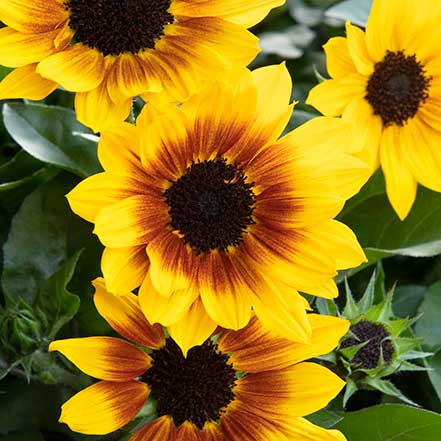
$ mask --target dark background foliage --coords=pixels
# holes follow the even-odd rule
[[[72,95],[59,89],[42,103],[12,101],[1,104],[0,136],[0,440],[5,441],[77,440],[125,440],[137,421],[126,430],[103,437],[92,437],[74,433],[57,421],[62,402],[92,381],[60,356],[47,353],[48,343],[55,338],[113,334],[93,306],[91,281],[100,274],[99,264],[102,247],[92,232],[92,227],[70,212],[64,195],[81,179],[100,170],[96,155],[96,137],[74,119]],[[342,429],[350,441],[439,441],[441,428],[441,380],[441,229],[441,195],[419,187],[416,203],[407,219],[401,223],[387,202],[382,174],[377,172],[359,194],[347,203],[339,218],[353,228],[369,257],[369,264],[346,273],[355,295],[361,295],[369,280],[374,264],[382,259],[388,288],[397,283],[393,308],[396,316],[409,317],[422,315],[412,330],[422,340],[422,349],[435,354],[426,361],[429,371],[402,373],[391,378],[392,382],[421,407],[402,405],[378,392],[357,392],[343,411],[341,396],[326,409],[310,417],[321,426]],[[324,54],[321,47],[331,36],[344,35],[343,24],[347,18],[363,27],[370,7],[370,0],[287,0],[286,6],[273,11],[267,19],[252,30],[261,38],[262,51],[251,67],[257,67],[286,61],[294,82],[293,99],[299,101],[289,125],[290,129],[316,116],[315,110],[304,104],[307,93],[326,73]],[[0,68],[0,79],[8,73],[8,69]]]

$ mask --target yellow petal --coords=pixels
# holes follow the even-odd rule
[[[202,260],[198,275],[198,285],[202,302],[209,316],[217,323],[223,327],[231,329],[239,329],[245,326],[249,322],[251,315],[251,308],[250,287],[256,284],[256,280],[245,262],[226,253],[211,252],[202,256]]]
[[[255,225],[252,231],[244,238],[243,246],[247,254],[255,263],[261,272],[266,272],[271,275],[273,282],[280,283],[279,292],[284,293],[283,284],[291,288],[287,296],[291,295],[292,289],[313,294],[311,288],[329,282],[336,274],[336,265],[334,256],[326,249],[326,245],[308,234],[307,230],[297,229],[295,233],[288,229],[279,234],[267,227],[260,225]]]
[[[349,22],[346,22],[346,28],[348,49],[351,57],[355,65],[357,70],[360,74],[368,76],[372,74],[374,69],[374,63],[369,56],[366,45],[365,33],[359,28],[350,24]]]
[[[222,73],[234,66],[246,66],[257,54],[259,50],[257,38],[249,32],[234,24],[216,17],[201,17],[183,20],[172,25],[166,35],[158,42],[155,52],[155,62],[160,70],[160,76],[165,93],[175,102],[183,102],[187,100],[196,92],[202,88],[203,80],[222,77]]]
[[[181,424],[177,430],[176,435],[176,441],[200,441],[199,429],[191,422],[187,420],[182,424]]]
[[[310,164],[311,168],[317,168],[317,164],[328,162],[333,162],[328,158],[338,153],[358,153],[361,148],[360,144],[355,140],[351,131],[353,127],[352,123],[344,122],[341,118],[327,117],[316,117],[299,126],[279,140],[278,144],[286,144],[290,146],[296,161],[302,160],[302,166]],[[313,143],[310,142],[313,138]]]
[[[201,433],[202,441],[224,441],[224,439],[223,432],[221,426],[217,423],[209,421],[210,422],[206,422],[203,428],[203,432]]]
[[[330,430],[317,426],[303,418],[286,418],[282,421],[278,421],[276,425],[282,429],[284,433],[288,436],[290,441],[346,441],[346,439],[342,433],[336,430]]]
[[[0,16],[3,23],[21,32],[30,33],[42,33],[56,29],[61,23],[67,19],[67,14],[63,2],[55,0],[2,0],[0,3]]]
[[[159,234],[148,244],[147,251],[151,264],[149,274],[153,285],[158,292],[165,296],[169,296],[175,291],[186,289],[194,279],[195,274],[197,269],[193,250],[188,247],[181,238],[164,228],[162,232]]]
[[[309,93],[306,103],[316,108],[322,113],[327,116],[338,116],[342,114],[346,106],[353,100],[364,96],[366,87],[366,78],[358,74],[352,74],[348,76],[340,79],[326,80],[314,87]]]
[[[439,147],[441,140],[441,132],[433,129],[420,117],[416,117],[404,126],[400,128],[400,150],[406,161],[408,167],[417,181],[429,189],[439,192],[441,191],[441,155],[439,151]]]
[[[161,82],[153,67],[150,59],[146,56],[142,57],[134,54],[120,54],[115,60],[111,68],[106,82],[109,95],[114,103],[120,103],[125,101],[129,98],[148,92],[160,92],[162,88]]]
[[[157,235],[158,227],[161,231],[165,225],[163,217],[158,215],[157,206],[154,200],[146,195],[141,194],[128,197],[119,201],[100,210],[95,219],[95,226],[94,233],[97,234],[104,245],[113,248],[138,246],[147,244],[149,240]]]
[[[137,187],[137,183],[128,178],[123,175],[109,172],[104,172],[89,177],[81,182],[66,195],[72,210],[77,214],[90,222],[94,222],[99,212],[104,208],[136,194]]]
[[[323,47],[326,54],[327,71],[332,78],[338,79],[349,75],[355,73],[356,69],[353,61],[349,53],[347,39],[342,37],[333,37]]]
[[[360,159],[368,164],[373,172],[379,167],[379,150],[383,128],[383,124],[380,116],[374,115],[372,106],[363,98],[360,98],[351,102],[346,108],[343,113],[343,120],[350,122],[352,127],[348,131],[348,136],[359,141],[361,148],[357,155]]]
[[[304,362],[281,370],[269,371],[254,373],[242,378],[236,382],[235,394],[237,400],[242,402],[256,414],[268,419],[286,416],[294,417],[307,415],[325,407],[340,391],[345,383],[331,371],[315,363]]]
[[[381,166],[385,177],[387,194],[390,202],[395,211],[401,220],[406,218],[415,200],[417,191],[417,183],[406,163],[400,148],[399,135],[399,127],[393,125],[384,129],[381,141],[380,156]]]
[[[114,431],[122,427],[131,421],[139,411],[148,397],[149,391],[148,386],[143,383],[134,381],[126,382],[113,382],[103,381],[92,385],[81,391],[68,400],[62,407],[62,412],[59,421],[67,424],[71,430],[85,434],[96,435],[103,435]]]
[[[329,353],[337,346],[340,340],[347,332],[349,328],[349,322],[339,318],[314,314],[309,313],[307,317],[312,329],[310,344],[304,344],[283,338],[279,335],[263,325],[257,318],[253,317],[246,327],[238,331],[225,331],[218,340],[218,345],[221,351],[230,353],[230,359],[236,369],[249,373],[282,369],[311,358]]]
[[[257,293],[256,298],[252,299],[253,308],[257,316],[264,326],[272,330],[279,335],[287,339],[294,341],[298,341],[309,344],[311,336],[311,328],[308,321],[303,301],[297,292],[281,285],[277,286],[268,282],[268,289],[263,289],[261,293]]]
[[[23,98],[33,100],[40,100],[45,98],[58,87],[58,84],[44,78],[35,71],[36,67],[36,64],[32,64],[17,68],[16,68],[5,77],[0,83],[0,99],[12,99]]]
[[[78,92],[75,96],[75,109],[78,121],[91,128],[96,132],[104,131],[116,123],[124,121],[129,115],[132,103],[132,99],[128,98],[116,104],[111,99],[108,93],[106,81],[103,81],[98,87],[87,92]]]
[[[198,297],[193,303],[190,308],[182,318],[177,322],[168,327],[169,334],[181,349],[185,357],[187,356],[188,350],[195,346],[203,344],[212,334],[216,330],[217,325],[208,315],[200,299]]]
[[[170,10],[173,15],[190,16],[195,17],[214,16],[219,17],[247,28],[252,26],[263,20],[270,10],[283,4],[285,0],[255,0],[251,3],[245,0],[203,0],[195,3],[181,0],[177,0],[173,2]]]
[[[418,31],[425,33],[426,29],[422,25],[427,25],[436,14],[439,7],[429,0],[422,0],[416,9],[414,0],[392,0],[386,1],[378,0],[374,0],[366,28],[366,41],[368,50],[372,59],[379,62],[384,56],[387,51],[393,51],[406,50],[413,42],[415,35]]]
[[[151,359],[147,354],[133,345],[121,339],[112,337],[84,337],[53,341],[49,347],[49,351],[59,351],[80,369],[88,375],[104,380],[121,382],[128,381],[143,374],[151,366]]]
[[[67,90],[75,92],[86,92],[98,87],[104,77],[104,56],[97,51],[86,47],[80,44],[76,44],[63,51],[50,56],[39,63],[37,67],[37,72],[46,78],[50,79],[57,82]]]
[[[167,415],[165,415],[147,424],[140,429],[133,435],[130,437],[129,441],[175,441],[176,432],[172,417]]]
[[[291,77],[284,62],[279,65],[267,66],[251,71],[257,90],[256,120],[254,124],[263,127],[267,128],[268,133],[267,138],[267,143],[277,139],[285,128],[292,114],[292,106],[289,105],[291,96],[292,86],[292,82]]]
[[[140,145],[139,134],[137,128],[131,124],[123,122],[124,123],[114,124],[101,134],[101,138],[98,147],[98,158],[103,167],[107,171],[113,171],[119,173],[123,173],[137,179],[138,181],[143,182],[146,180],[146,176],[141,166],[140,159]]]
[[[105,286],[103,279],[99,278],[92,282],[95,288],[94,301],[96,307],[101,316],[104,318],[115,331],[126,338],[146,347],[153,349],[158,349],[165,344],[164,336],[161,325],[151,325],[145,318],[139,305],[138,298],[132,294],[128,294],[124,296],[116,296],[108,292]]]
[[[101,261],[101,267],[104,278],[106,282],[107,289],[114,294],[125,294],[129,293],[140,286],[146,275],[149,267],[149,261],[147,255],[145,246],[139,246],[137,247],[115,248],[105,248]]]
[[[16,31],[8,27],[0,28],[0,64],[10,67],[17,67],[38,62],[48,56],[55,52],[54,39],[56,35],[54,32],[41,33],[37,34],[27,34]]]
[[[141,286],[139,293],[139,299],[140,305],[145,316],[151,323],[160,323],[166,327],[177,322],[187,313],[198,294],[193,288],[176,290],[168,296],[161,295],[155,288],[150,279],[150,275],[147,275]]]
[[[217,439],[214,441],[220,441],[225,439],[233,441],[288,441],[283,432],[277,428],[273,421],[265,416],[261,416],[254,413],[254,409],[246,404],[235,401],[227,408],[225,413],[222,417],[222,427],[225,438]]]
[[[176,107],[169,107],[164,113],[153,120],[148,128],[140,127],[141,133],[141,161],[149,176],[149,180],[156,177],[161,193],[168,186],[167,181],[172,182],[181,177],[197,155],[197,146],[195,140],[190,138],[191,134],[185,117],[180,109]],[[210,146],[207,144],[207,151],[210,152]]]
[[[340,270],[356,267],[367,261],[366,257],[355,235],[351,229],[342,223],[335,220],[329,220],[328,222],[324,223],[310,229],[307,234],[322,242],[325,246],[334,256],[336,263],[336,268]]]

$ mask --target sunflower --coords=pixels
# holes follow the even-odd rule
[[[416,197],[417,183],[436,191],[441,191],[441,155],[439,147],[441,143],[441,54],[439,50],[441,9],[440,2],[425,0],[417,3],[411,0],[374,0],[365,32],[347,22],[346,28],[347,38],[333,37],[324,47],[327,57],[327,68],[332,79],[325,81],[312,89],[307,102],[321,111],[324,115],[335,116],[342,115],[343,119],[354,123],[354,137],[360,137],[365,141],[360,157],[368,162],[375,170],[380,164],[385,177],[387,193],[390,202],[400,219],[404,219],[410,211]]]
[[[313,314],[308,316],[312,329],[311,344],[305,345],[277,337],[265,328],[253,317],[247,327],[239,331],[223,330],[197,347],[192,348],[185,357],[171,337],[166,338],[160,326],[149,324],[144,317],[135,295],[115,296],[107,292],[103,280],[97,279],[94,283],[96,289],[94,301],[99,312],[120,335],[134,342],[136,346],[123,339],[111,337],[88,337],[54,341],[50,344],[49,351],[59,351],[85,373],[101,380],[76,394],[63,405],[60,419],[74,431],[89,434],[106,434],[122,427],[132,420],[150,397],[155,405],[155,419],[132,436],[131,441],[175,441],[179,440],[222,441],[255,441],[273,439],[299,439],[313,441],[344,441],[344,437],[336,430],[325,430],[301,418],[323,407],[344,387],[344,382],[329,370],[317,364],[303,361],[331,351],[348,329],[348,322],[338,318]]]
[[[328,298],[337,296],[337,288],[332,279],[338,269],[356,266],[366,259],[351,229],[332,219],[341,209],[346,198],[356,193],[371,171],[364,163],[343,151],[351,143],[346,124],[337,118],[318,118],[279,139],[280,134],[291,116],[291,79],[284,64],[262,68],[251,73],[246,69],[233,71],[227,81],[210,85],[180,107],[163,108],[153,119],[150,104],[138,119],[136,127],[125,122],[102,134],[99,146],[99,157],[105,171],[84,180],[67,195],[72,210],[95,225],[95,232],[106,247],[101,264],[108,289],[115,294],[123,294],[140,286],[139,295],[142,308],[150,322],[182,327],[184,333],[188,322],[196,318],[207,325],[196,333],[187,333],[190,347],[205,341],[216,325],[237,330],[249,323],[252,307],[260,320],[287,338],[299,341],[309,341],[311,331],[305,310],[308,306],[297,290]]]
[[[270,9],[283,4],[284,0],[145,0],[1,0],[0,5],[0,20],[8,26],[0,30],[0,64],[15,68],[0,84],[0,98],[26,98],[34,100],[43,99],[60,85],[69,91],[76,92],[75,107],[80,121],[98,131],[117,120],[123,121],[129,114],[132,97],[144,93],[164,92],[169,99],[181,102],[199,88],[202,80],[218,75],[232,66],[248,64],[258,52],[257,38],[245,30],[263,19]]]

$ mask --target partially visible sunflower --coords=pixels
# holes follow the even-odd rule
[[[203,342],[217,325],[230,329],[240,329],[250,321],[252,307],[259,319],[287,338],[307,342],[312,332],[304,309],[308,306],[296,290],[328,298],[337,296],[337,288],[332,279],[338,269],[356,266],[366,259],[351,229],[332,219],[341,209],[346,199],[358,191],[370,172],[365,163],[343,152],[352,142],[345,123],[335,118],[318,118],[278,139],[292,113],[290,76],[284,65],[262,68],[251,73],[247,70],[234,71],[229,81],[213,84],[180,107],[169,107],[153,120],[143,112],[138,119],[137,127],[127,124],[118,125],[103,134],[99,146],[99,157],[105,171],[83,181],[67,195],[73,211],[95,224],[95,232],[107,248],[103,254],[102,269],[109,291],[122,295],[141,285],[139,293],[141,305],[149,322],[186,328],[188,322],[199,320],[207,325],[197,333],[187,333],[190,346]]]
[[[258,39],[245,29],[263,19],[270,9],[283,4],[284,0],[99,0],[1,0],[0,5],[0,20],[8,26],[0,30],[0,64],[15,68],[0,84],[0,99],[14,98],[43,99],[60,85],[69,91],[76,92],[75,105],[78,119],[98,132],[116,120],[124,120],[129,114],[132,97],[147,92],[157,93],[163,91],[169,98],[180,102],[186,99],[200,87],[201,80],[218,75],[236,65],[247,65],[258,52]]]
[[[354,123],[354,137],[361,137],[365,143],[360,157],[376,169],[380,163],[385,177],[388,197],[400,219],[404,219],[410,211],[416,196],[417,182],[435,191],[441,191],[441,53],[439,49],[441,38],[441,3],[431,0],[374,0],[365,32],[350,24],[346,24],[347,38],[338,37],[330,39],[324,47],[327,57],[327,67],[332,79],[321,83],[311,91],[307,102],[328,116],[342,115],[343,119]]]
[[[253,317],[248,326],[239,331],[219,330],[217,335],[189,351],[186,358],[172,338],[165,338],[161,327],[151,325],[145,320],[135,295],[117,297],[107,292],[102,280],[97,280],[94,301],[99,312],[119,334],[135,342],[137,346],[119,338],[107,337],[90,337],[53,341],[48,350],[60,352],[87,374],[102,380],[77,393],[62,406],[60,421],[66,423],[74,431],[89,434],[105,434],[121,428],[134,418],[149,397],[155,408],[155,419],[143,427],[131,437],[130,441],[263,441],[279,439],[301,439],[305,441],[345,441],[344,435],[334,430],[326,430],[312,424],[302,417],[323,408],[344,387],[344,382],[329,370],[317,364],[303,361],[331,351],[348,329],[348,321],[333,317],[310,314],[308,318],[312,328],[311,344],[299,344],[274,336]]]

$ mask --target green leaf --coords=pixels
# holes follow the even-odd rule
[[[367,377],[363,380],[363,384],[365,384],[376,390],[377,390],[387,395],[392,396],[398,399],[411,405],[418,405],[405,396],[394,384],[389,381],[377,378]]]
[[[13,69],[13,68],[6,67],[4,66],[0,66],[0,80],[1,80],[9,74]]]
[[[24,151],[20,151],[13,156],[10,160],[4,163],[0,167],[0,182],[2,183],[19,179],[27,176],[32,173],[36,172],[44,166],[44,163],[38,160]]]
[[[347,378],[346,380],[346,384],[343,397],[343,407],[346,407],[346,405],[349,400],[356,391],[357,393],[358,388],[357,384],[351,378]]]
[[[346,0],[332,7],[326,11],[325,15],[329,17],[340,19],[345,21],[348,20],[354,24],[364,27],[367,21],[369,14],[371,8],[372,0]]]
[[[416,201],[410,213],[405,220],[401,221],[391,207],[385,192],[383,176],[380,171],[374,175],[356,196],[350,199],[339,216],[339,220],[345,223],[354,231],[365,250],[380,253],[380,258],[396,254],[417,257],[428,257],[437,255],[441,253],[441,230],[439,226],[441,222],[441,194],[429,190],[419,185]]]
[[[367,287],[362,297],[358,303],[358,306],[360,313],[365,313],[373,306],[375,297],[375,290],[377,277],[377,273],[378,272],[374,271],[370,279]]]
[[[429,368],[428,375],[431,382],[434,388],[439,399],[441,400],[441,351],[436,354],[430,360],[426,360],[425,365]]]
[[[421,285],[405,285],[403,286],[397,286],[395,290],[393,302],[393,310],[396,316],[405,318],[409,317],[413,317],[417,315],[418,309],[420,305],[424,298],[424,295],[428,287]]]
[[[395,404],[385,404],[372,407],[355,412],[345,413],[344,419],[337,424],[335,428],[340,430],[345,434],[349,441],[439,441],[441,430],[441,415],[417,408]]]
[[[15,304],[21,296],[29,305],[34,302],[39,291],[49,278],[63,267],[70,255],[81,247],[80,235],[90,236],[90,225],[82,221],[70,211],[64,195],[71,189],[75,182],[70,177],[61,175],[54,180],[47,183],[37,189],[27,197],[13,219],[8,237],[3,247],[4,257],[4,264],[2,280],[2,287],[8,304]],[[69,249],[72,242],[76,248]]]
[[[425,358],[429,357],[433,355],[435,355],[431,352],[426,352],[415,350],[410,350],[400,356],[399,357],[400,360],[413,360]]]
[[[57,421],[63,399],[60,388],[52,386],[47,386],[39,384],[27,384],[25,381],[16,379],[5,379],[0,384],[0,389],[3,393],[0,394],[0,434],[4,435],[12,432],[21,431],[36,431],[53,428],[59,425]]]
[[[305,47],[308,47],[315,37],[315,32],[303,25],[294,25],[283,29],[279,29],[275,32],[264,32],[259,35],[259,45],[261,48],[263,53],[270,54],[275,54],[285,59],[294,59],[299,58],[303,55]]]
[[[297,110],[297,108],[296,108],[293,113],[289,122],[288,125],[287,129],[291,131],[292,130],[296,128],[310,120],[318,116],[317,115],[317,114],[312,113],[305,110],[300,110],[302,109]]]
[[[394,341],[396,345],[398,354],[403,354],[411,350],[417,349],[419,345],[420,343],[421,345],[421,339],[415,338],[399,337],[394,339]]]
[[[320,314],[326,315],[339,316],[339,314],[335,302],[331,299],[320,298],[316,298],[315,305],[315,306]]]
[[[96,173],[101,170],[97,157],[97,143],[83,135],[88,134],[92,136],[92,132],[77,121],[74,112],[65,108],[33,103],[9,103],[4,105],[3,110],[4,123],[10,135],[23,149],[36,158],[44,162],[55,165],[83,177]]]
[[[435,353],[441,349],[441,328],[440,324],[441,312],[441,282],[437,282],[428,289],[420,306],[419,311],[422,315],[415,325],[415,335],[424,339],[422,345],[424,349]]]
[[[352,292],[347,281],[347,279],[345,279],[345,285],[346,303],[342,314],[344,318],[351,320],[355,318],[359,315],[359,311],[357,305],[354,300],[352,293]]]
[[[7,435],[1,437],[1,441],[45,441],[44,437],[38,432],[20,432],[16,433]]]
[[[54,338],[63,325],[71,320],[77,312],[80,306],[80,300],[78,296],[68,291],[66,287],[71,279],[82,251],[82,249],[73,255],[60,270],[56,273],[48,280],[47,284],[40,289],[40,295],[38,304],[51,319],[52,323],[52,328],[47,337],[50,341]]]
[[[40,184],[48,181],[55,177],[59,172],[55,167],[51,166],[47,166],[40,169],[28,175],[27,177],[17,180],[0,184],[0,192],[3,192],[18,189],[18,188],[26,185],[30,185],[34,188]]]
[[[339,352],[343,354],[348,360],[352,360],[353,358],[357,353],[357,352],[369,343],[368,341],[359,344],[347,347],[339,350]]]
[[[340,421],[342,420],[342,416],[334,412],[324,409],[322,409],[312,414],[307,416],[307,419],[311,422],[317,425],[328,429],[334,426]]]

